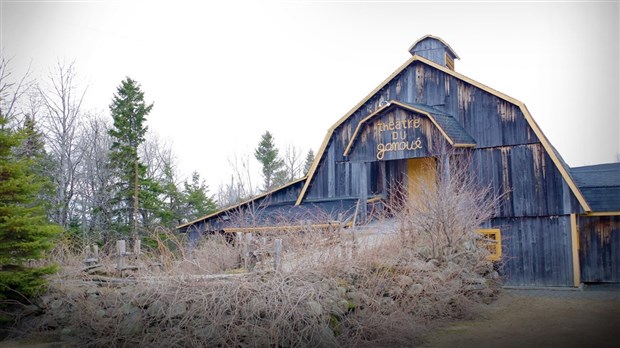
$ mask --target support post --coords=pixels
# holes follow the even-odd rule
[[[367,212],[368,188],[367,177],[367,170],[368,168],[367,163],[363,162],[361,165],[359,187],[359,215],[359,221],[362,225],[366,222]]]
[[[277,273],[281,270],[281,263],[282,243],[282,239],[275,239],[274,261],[274,269]]]

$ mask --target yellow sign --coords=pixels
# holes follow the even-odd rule
[[[419,136],[413,141],[407,140],[407,129],[418,129],[421,125],[421,118],[409,118],[411,119],[395,120],[390,120],[386,123],[379,121],[375,123],[374,130],[380,134],[384,132],[391,132],[391,142],[377,144],[377,153],[376,158],[381,161],[384,157],[386,152],[422,149],[422,142]]]

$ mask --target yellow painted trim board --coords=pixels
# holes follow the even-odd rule
[[[580,269],[579,252],[579,240],[577,222],[576,214],[570,214],[571,234],[572,254],[573,270],[574,286],[579,288],[581,281]]]
[[[457,78],[485,91],[509,102],[519,107],[529,125],[534,131],[539,140],[573,193],[575,195],[585,212],[591,212],[591,209],[579,189],[570,175],[564,168],[562,163],[556,155],[550,143],[538,125],[534,120],[524,103],[472,79],[422,57],[414,55],[402,65],[361,101],[334,124],[328,131],[309,171],[307,175],[307,179],[295,204],[300,205],[311,182],[320,161],[335,129],[345,121],[356,111],[394,78],[415,61],[419,61],[427,65],[435,68],[447,74]]]
[[[580,216],[604,217],[605,216],[620,216],[620,212],[591,212],[584,214],[580,214]]]
[[[192,225],[193,224],[202,220],[218,215],[222,213],[230,210],[235,209],[245,204],[247,204],[253,201],[267,196],[277,191],[305,180],[308,177],[305,176],[282,186],[269,191],[255,197],[249,199],[242,202],[226,208],[219,210],[215,212],[199,218],[178,226],[175,228],[177,229]]]

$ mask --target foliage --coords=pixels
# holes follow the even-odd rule
[[[200,175],[196,172],[192,173],[191,181],[185,181],[183,193],[184,197],[184,202],[183,217],[192,220],[209,214],[217,210],[216,204],[213,198],[213,196],[209,195],[209,189],[204,180],[200,180]]]
[[[307,154],[306,158],[305,159],[304,166],[303,170],[305,176],[306,175],[308,174],[313,163],[315,158],[315,155],[312,149],[310,149]]]
[[[132,209],[135,199],[139,199],[138,193],[140,188],[135,185],[144,182],[146,169],[144,165],[139,163],[138,148],[144,141],[147,128],[145,124],[147,116],[154,104],[147,105],[144,100],[144,94],[137,82],[127,77],[116,90],[110,109],[113,119],[113,128],[108,131],[112,139],[109,158],[109,165],[113,172],[114,187],[115,195],[114,199],[115,211],[113,212],[115,221],[120,232],[127,234],[137,222],[137,212]],[[151,183],[147,183],[146,187],[151,187]],[[134,227],[133,234],[138,234]],[[147,194],[143,194],[142,198],[146,198]]]
[[[275,147],[274,139],[270,132],[266,131],[262,136],[257,148],[255,150],[255,157],[261,165],[262,169],[262,175],[264,180],[263,187],[263,191],[268,191],[275,187],[275,182],[276,174],[283,168],[283,162],[279,157],[279,150]]]
[[[23,142],[27,132],[22,131],[16,132],[6,127],[7,119],[0,115],[0,285],[0,299],[13,298],[20,298],[17,294],[32,296],[45,283],[42,276],[50,273],[54,270],[53,266],[41,267],[31,266],[29,261],[40,259],[45,251],[51,248],[53,239],[61,232],[61,228],[57,225],[49,223],[38,196],[44,184],[44,180],[32,170],[34,156],[16,155],[15,151]]]

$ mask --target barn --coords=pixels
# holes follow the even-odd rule
[[[240,232],[277,225],[285,217],[287,221],[309,222],[321,210],[324,221],[337,220],[355,211],[356,223],[365,223],[374,204],[390,198],[391,188],[400,183],[408,187],[408,195],[416,196],[416,187],[412,179],[431,176],[428,169],[437,166],[437,149],[447,146],[453,153],[467,155],[472,161],[471,169],[481,185],[490,187],[503,197],[494,218],[479,227],[498,239],[507,286],[575,287],[592,282],[620,282],[620,163],[572,168],[568,166],[537,125],[524,103],[480,83],[455,71],[456,52],[440,37],[426,35],[415,42],[409,49],[411,57],[334,124],[327,132],[312,166],[306,176],[275,190],[180,226],[179,230],[194,236],[213,231]]]

